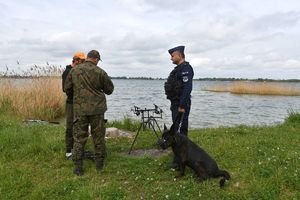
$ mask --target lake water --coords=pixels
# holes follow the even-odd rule
[[[205,91],[201,90],[216,85],[230,84],[230,81],[193,81],[192,103],[189,121],[189,126],[192,128],[217,127],[222,126],[233,126],[241,124],[252,125],[272,125],[283,122],[284,118],[288,115],[288,111],[292,110],[300,113],[300,96],[271,96],[249,95],[237,95],[229,93],[218,93]],[[113,79],[115,90],[113,94],[107,97],[108,110],[105,117],[109,120],[121,120],[125,117],[129,117],[134,119],[139,120],[141,116],[136,116],[131,110],[135,105],[142,109],[147,108],[154,108],[154,104],[158,105],[163,111],[163,119],[158,120],[159,124],[165,123],[171,126],[171,119],[170,102],[165,96],[163,87],[165,80],[125,80]],[[284,85],[296,87],[300,89],[300,83],[279,83]]]

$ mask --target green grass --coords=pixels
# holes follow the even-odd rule
[[[202,147],[215,158],[220,168],[228,170],[233,178],[226,185],[224,189],[219,188],[218,179],[211,179],[201,183],[197,181],[192,170],[187,169],[185,178],[174,179],[178,172],[169,170],[167,166],[171,160],[172,154],[158,158],[152,158],[148,156],[139,158],[126,155],[133,140],[126,138],[107,139],[108,156],[104,170],[100,173],[96,173],[95,164],[91,161],[85,160],[84,165],[85,174],[81,177],[77,177],[72,174],[72,162],[64,159],[64,127],[55,125],[26,125],[21,123],[19,119],[0,113],[0,199],[106,199],[220,199],[300,199],[300,114],[292,112],[282,125],[267,127],[257,127],[239,126],[232,128],[221,127],[217,128],[192,130],[189,134],[190,138]],[[139,135],[135,148],[155,148],[156,137],[153,133],[145,131]],[[134,123],[128,122],[113,123],[125,127],[135,127]],[[86,148],[92,150],[90,138]]]
[[[108,121],[107,127],[119,127],[117,128],[125,130],[130,131],[137,131],[139,127],[140,123],[140,121],[134,120],[128,117],[124,117],[123,121],[117,121],[115,120],[111,122]]]

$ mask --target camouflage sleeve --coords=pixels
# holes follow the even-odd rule
[[[73,88],[72,77],[72,69],[67,76],[64,83],[63,89],[67,94],[71,92],[72,92]]]
[[[110,78],[105,71],[103,74],[102,72],[102,76],[101,80],[103,80],[103,87],[102,89],[104,93],[108,95],[112,94],[112,93],[114,89],[114,87],[113,83]]]

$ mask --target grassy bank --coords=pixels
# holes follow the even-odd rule
[[[240,81],[238,82],[234,82],[227,86],[223,85],[217,85],[210,88],[206,88],[205,91],[222,92],[229,92],[235,94],[248,94],[267,95],[272,95],[293,96],[299,96],[300,92],[299,88],[289,87],[284,86],[279,83],[267,82],[262,82],[244,81]]]
[[[23,119],[31,119],[52,120],[62,116],[64,112],[65,100],[65,95],[62,91],[61,78],[57,77],[39,77],[41,78],[21,79],[8,79],[4,78],[0,79],[0,109],[9,111],[15,115]]]
[[[120,199],[268,199],[300,199],[300,119],[300,115],[293,112],[284,124],[268,127],[255,127],[239,126],[232,128],[218,128],[193,130],[189,133],[191,139],[201,146],[215,158],[221,168],[227,170],[231,173],[232,179],[222,190],[218,187],[218,179],[213,179],[200,183],[196,180],[192,171],[188,169],[185,177],[178,179],[173,179],[177,172],[171,171],[167,167],[172,155],[165,156],[158,158],[152,158],[148,156],[138,158],[123,154],[129,150],[132,139],[125,138],[107,139],[108,158],[103,172],[97,174],[94,163],[90,161],[84,161],[85,174],[81,177],[77,177],[72,174],[72,162],[64,159],[64,127],[53,125],[24,125],[17,119],[1,112],[0,117],[0,199]],[[145,131],[140,134],[135,148],[149,149],[155,147],[156,138],[153,133]],[[135,127],[128,122],[113,124],[115,125]],[[90,139],[87,145],[87,149],[92,149]]]

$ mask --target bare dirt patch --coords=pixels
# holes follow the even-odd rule
[[[122,153],[128,156],[139,157],[149,156],[155,158],[156,158],[167,155],[172,151],[170,150],[153,149],[140,149],[136,150],[132,150],[130,154],[127,153],[129,152]]]

